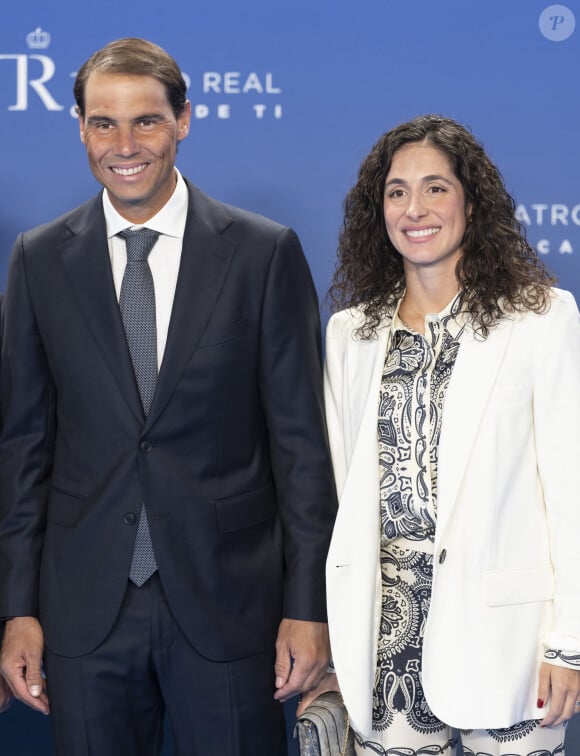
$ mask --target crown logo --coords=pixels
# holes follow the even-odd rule
[[[27,46],[31,49],[46,49],[50,45],[51,35],[47,32],[42,30],[41,27],[37,27],[35,30],[30,32],[26,37]]]

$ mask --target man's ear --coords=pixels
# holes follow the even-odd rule
[[[188,100],[184,107],[183,111],[180,115],[177,120],[178,124],[178,141],[181,141],[188,135],[190,126],[191,114],[191,104]]]
[[[80,139],[83,144],[85,144],[85,121],[82,115],[78,106],[76,105],[75,110],[79,123]]]

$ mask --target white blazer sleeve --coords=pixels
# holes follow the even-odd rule
[[[536,376],[533,400],[534,423],[538,470],[543,490],[550,537],[550,548],[555,577],[555,586],[552,621],[543,640],[546,648],[563,650],[572,654],[580,654],[580,395],[580,318],[574,298],[569,292],[555,290],[549,314],[537,320],[539,333],[535,350]]]

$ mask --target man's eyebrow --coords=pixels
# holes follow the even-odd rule
[[[133,118],[131,122],[136,123],[143,120],[163,120],[164,116],[159,113],[143,113]],[[112,124],[117,123],[117,119],[112,118],[108,116],[101,116],[97,114],[86,118],[87,123],[92,123],[103,122]]]
[[[144,113],[137,116],[132,121],[149,120],[159,120],[166,117],[159,113]]]
[[[106,116],[93,115],[86,118],[87,123],[102,122],[114,123],[114,119],[111,118]]]

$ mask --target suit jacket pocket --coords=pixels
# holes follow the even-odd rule
[[[484,574],[484,595],[488,606],[497,606],[535,602],[548,601],[553,598],[555,580],[551,565],[521,569],[489,571]]]
[[[276,498],[273,486],[271,484],[259,489],[216,501],[216,511],[218,526],[221,532],[227,533],[250,527],[264,522],[275,516],[277,509]]]
[[[84,498],[72,495],[58,489],[52,488],[50,492],[48,505],[47,520],[52,523],[66,527],[73,527],[78,523],[86,501]]]

